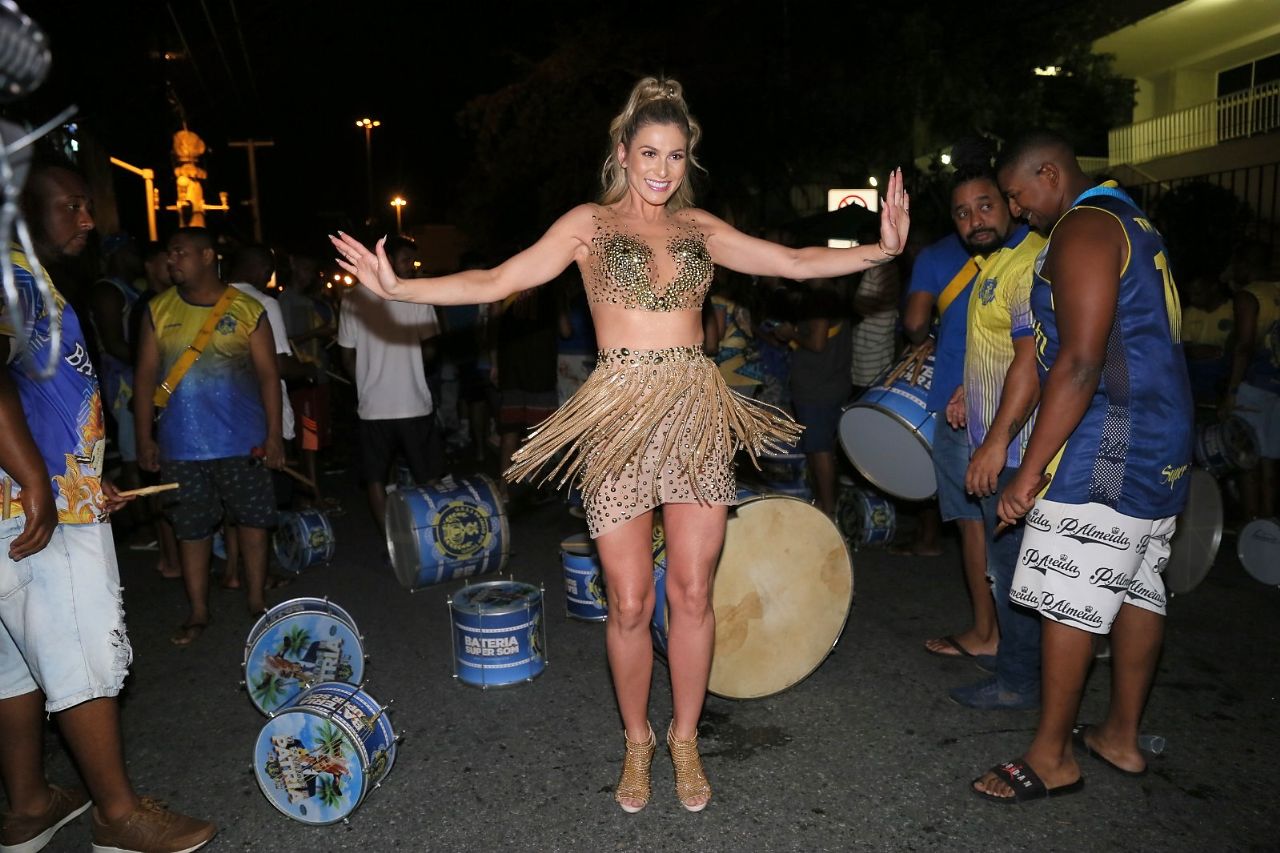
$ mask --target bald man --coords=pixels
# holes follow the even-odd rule
[[[1040,410],[1018,473],[1002,493],[998,514],[1007,524],[1026,519],[1022,548],[1010,593],[1013,604],[1039,611],[1043,627],[1041,716],[1034,739],[1022,757],[997,765],[972,783],[972,790],[983,798],[1004,804],[1073,793],[1084,787],[1077,753],[1126,776],[1143,775],[1147,764],[1137,745],[1137,732],[1162,642],[1166,599],[1160,573],[1168,557],[1175,517],[1185,505],[1192,448],[1192,402],[1180,338],[1181,312],[1162,238],[1135,203],[1111,182],[1098,185],[1080,170],[1071,147],[1057,136],[1040,133],[1015,142],[1001,155],[997,178],[1014,214],[1050,238],[1037,262],[1031,300],[1042,393]],[[1096,635],[1111,637],[1113,683],[1109,713],[1099,725],[1079,725],[1076,719]]]

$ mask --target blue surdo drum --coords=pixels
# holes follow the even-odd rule
[[[359,683],[363,677],[365,659],[359,630],[349,613],[334,603],[322,598],[296,598],[277,605],[266,612],[252,628],[246,641],[242,666],[245,685],[251,701],[258,710],[269,715],[290,704],[305,689],[322,682]]]
[[[932,460],[932,447],[936,418],[927,409],[926,403],[932,384],[934,358],[931,353],[917,371],[907,357],[884,373],[854,402],[844,410],[839,423],[839,438],[845,453],[863,476],[880,490],[896,497],[908,500],[924,500],[936,494],[936,481]]]
[[[347,819],[389,772],[395,760],[397,738],[384,708],[359,686],[342,683],[320,683],[300,695],[264,725],[255,743],[253,765],[259,786],[273,806],[296,821],[314,825],[330,824]]]
[[[566,616],[583,621],[598,622],[607,620],[607,601],[605,593],[604,578],[598,558],[587,534],[574,534],[561,542],[561,554],[566,596]]]
[[[396,576],[405,588],[413,590],[429,585],[501,570],[507,562],[510,536],[507,518],[494,482],[486,476],[481,475],[457,480],[447,479],[432,485],[398,490],[387,497],[385,518],[388,549]]]
[[[837,523],[848,541],[855,548],[884,546],[892,542],[896,528],[896,510],[894,504],[886,497],[869,489],[860,488],[850,483],[841,482],[836,510]]]
[[[274,551],[278,564],[287,571],[298,573],[311,566],[321,563],[328,563],[333,557],[335,546],[333,529],[326,514],[317,509],[306,509],[298,512],[285,512],[280,514],[280,522],[273,538]]]
[[[529,584],[499,580],[468,585],[449,598],[454,658],[454,676],[464,684],[484,688],[509,686],[531,681],[545,670],[547,662],[542,590]]]

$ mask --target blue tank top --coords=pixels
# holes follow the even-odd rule
[[[1181,311],[1162,237],[1123,191],[1103,185],[1081,195],[1072,207],[1100,210],[1114,216],[1124,230],[1129,246],[1129,259],[1121,273],[1117,305],[1099,385],[1081,421],[1048,469],[1054,475],[1045,498],[1071,504],[1100,503],[1133,518],[1156,519],[1178,514],[1185,507],[1192,451],[1193,405],[1180,337]],[[1045,259],[1053,249],[1052,236],[1037,261],[1031,299],[1042,382],[1058,356],[1060,341],[1054,311],[1051,284],[1042,274]]]

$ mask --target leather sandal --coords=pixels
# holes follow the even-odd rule
[[[636,813],[643,809],[649,801],[651,792],[650,776],[651,766],[656,748],[656,737],[650,725],[648,739],[643,742],[634,742],[627,738],[624,729],[624,739],[626,746],[624,764],[621,777],[615,792],[615,799],[623,810],[629,813]],[[641,802],[639,806],[631,805],[622,801],[632,800]]]
[[[677,740],[670,726],[667,735],[667,741],[674,768],[677,795],[683,807],[690,812],[699,812],[705,808],[711,797],[711,788],[703,770],[700,756],[698,752],[697,736],[685,741]],[[703,802],[691,805],[689,801],[704,797]]]

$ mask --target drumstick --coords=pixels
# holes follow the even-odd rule
[[[1041,479],[1035,494],[1039,495],[1048,485],[1051,481],[1052,475],[1046,472]],[[993,538],[1000,535],[1005,530],[1013,526],[1009,523],[1001,520],[994,529]]]
[[[11,511],[10,503],[11,495],[11,482],[10,478],[6,476],[3,480],[3,494],[0,495],[3,499],[3,505],[0,509],[0,518],[7,521],[10,517]]]
[[[924,365],[923,359],[915,363],[911,381],[912,386],[918,385],[920,377],[923,371]]]
[[[888,388],[902,376],[910,366],[910,359],[908,358],[899,363],[888,375],[883,383],[883,387]]]
[[[297,471],[287,466],[282,466],[280,470],[284,473],[290,476],[299,482],[307,486],[314,492],[316,489],[315,483]],[[261,447],[254,447],[251,451],[251,457],[255,460],[260,461],[265,458],[265,450]]]
[[[325,373],[334,379],[344,384],[351,385],[351,381],[345,377],[331,370],[326,369]]]
[[[299,482],[307,486],[314,491],[316,487],[314,482],[299,472],[284,465],[280,470],[284,473],[292,477]]]
[[[154,485],[121,491],[117,492],[120,497],[145,496],[175,490],[180,487],[180,483],[176,482]]]

